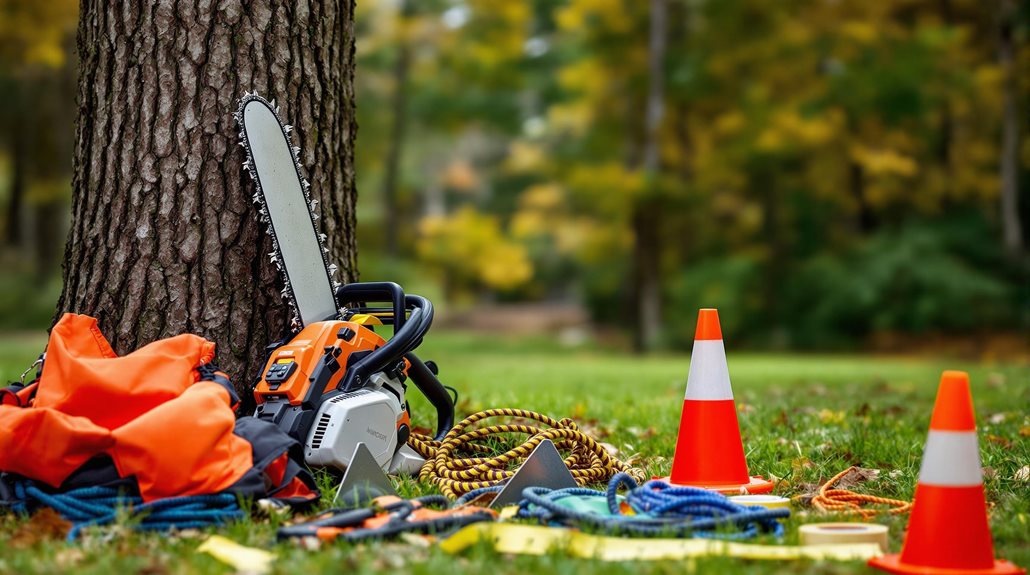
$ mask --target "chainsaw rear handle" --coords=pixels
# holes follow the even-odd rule
[[[389,369],[404,358],[409,362],[408,375],[438,413],[436,439],[441,440],[454,424],[454,406],[450,395],[435,375],[413,352],[421,343],[433,323],[434,309],[430,301],[424,297],[412,294],[405,295],[398,284],[390,282],[371,282],[366,284],[348,284],[337,289],[337,301],[342,304],[359,298],[366,303],[378,301],[385,296],[394,306],[393,318],[394,334],[382,347],[372,351],[348,367],[345,375],[336,388],[344,393],[361,388],[372,374]],[[322,397],[322,391],[313,385],[308,394],[314,400]],[[409,309],[411,314],[404,320]]]
[[[436,376],[413,352],[408,352],[405,356],[409,363],[408,374],[417,388],[421,391],[435,409],[437,413],[437,427],[434,439],[441,442],[454,425],[454,403],[450,395]]]

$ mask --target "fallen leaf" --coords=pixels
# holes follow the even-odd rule
[[[815,465],[809,458],[805,457],[794,458],[791,462],[791,465],[795,473],[798,473],[805,469],[815,467]]]
[[[822,409],[819,413],[820,420],[824,423],[828,423],[839,424],[844,422],[845,418],[845,411],[835,411],[827,409]]]
[[[1019,435],[1022,437],[1030,437],[1030,425],[1026,426],[1023,426],[1019,431]]]
[[[1001,412],[1002,413],[997,413],[993,414],[988,417],[988,422],[992,424],[997,425],[1002,423],[1006,420],[1007,416],[1005,413]]]
[[[860,467],[854,467],[833,486],[838,489],[845,489],[849,490],[862,483],[876,481],[881,471],[877,469],[862,468]]]
[[[63,518],[53,508],[45,507],[38,511],[28,520],[18,527],[8,541],[8,546],[17,549],[25,549],[36,545],[44,541],[59,540],[65,539],[73,525]]]
[[[1013,477],[1013,479],[1017,481],[1024,482],[1030,481],[1030,464],[1017,470]]]
[[[85,558],[85,554],[80,547],[70,547],[60,550],[55,556],[55,562],[62,572],[74,572],[79,563]]]
[[[1012,446],[1012,441],[1004,437],[999,436],[997,435],[989,434],[986,436],[986,440],[991,443],[997,444],[1004,448],[1008,448]]]
[[[614,457],[618,457],[620,452],[618,448],[613,445],[609,443],[599,442],[599,444],[610,456]]]
[[[988,479],[993,479],[997,477],[997,471],[992,467],[987,466],[982,469],[983,478]]]
[[[266,573],[271,570],[272,563],[275,559],[275,555],[265,550],[242,545],[224,537],[213,534],[198,547],[197,551],[209,554],[219,561],[235,568],[239,571],[251,573]]]

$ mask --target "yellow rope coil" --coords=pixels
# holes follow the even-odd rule
[[[839,473],[821,486],[817,495],[810,500],[814,507],[820,510],[860,516],[867,520],[881,513],[900,514],[909,512],[912,506],[912,502],[856,493],[843,489],[831,489],[831,487],[853,470],[858,469],[853,466]],[[876,505],[887,506],[888,509],[882,509],[863,508],[862,505]]]
[[[625,471],[641,483],[647,478],[644,472],[614,458],[593,438],[583,433],[571,419],[558,420],[527,410],[502,408],[482,411],[469,416],[452,428],[441,442],[424,435],[412,434],[407,443],[427,461],[420,471],[420,479],[436,484],[444,495],[454,498],[479,488],[492,486],[513,476],[519,464],[545,439],[550,439],[560,451],[567,454],[564,460],[572,475],[580,485],[606,481],[619,471]],[[513,423],[472,428],[483,420],[497,417],[515,418],[542,423],[546,428],[520,423]],[[498,437],[512,434],[529,435],[524,442],[498,455],[492,454],[507,447],[504,441]]]

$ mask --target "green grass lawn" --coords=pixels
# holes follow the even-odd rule
[[[781,478],[775,493],[790,496],[811,491],[819,483],[852,464],[883,470],[878,480],[860,485],[855,490],[906,499],[912,497],[940,371],[963,368],[971,373],[991,521],[997,554],[1025,567],[1030,565],[1030,483],[1016,479],[1018,469],[1030,463],[1030,370],[1025,366],[886,357],[735,353],[730,342],[729,363],[751,473]],[[609,350],[584,347],[566,350],[547,340],[509,340],[455,333],[436,333],[424,344],[421,357],[439,362],[442,380],[460,390],[459,416],[490,407],[518,407],[542,412],[557,418],[571,416],[655,474],[666,474],[671,463],[689,356],[669,355],[642,359]],[[503,557],[482,546],[456,557],[435,549],[395,543],[360,546],[332,545],[315,552],[273,543],[273,525],[246,521],[227,527],[222,533],[243,544],[272,549],[279,557],[274,570],[284,573],[395,571],[417,573],[683,573],[691,563],[612,563],[568,559],[557,553],[539,557]],[[89,536],[81,546],[52,541],[27,549],[12,549],[7,543],[19,520],[9,517],[0,521],[0,572],[167,573],[190,572],[225,573],[231,570],[207,556],[193,553],[200,539],[118,533],[114,537]],[[716,573],[837,573],[868,572],[861,563],[753,562],[721,558],[696,561],[697,571]],[[0,378],[15,378],[39,351],[39,338],[0,338]],[[799,523],[837,519],[795,507],[783,544],[796,544]],[[900,549],[906,518],[881,518],[890,527],[892,549]],[[433,426],[430,411],[424,402],[414,402],[416,425]],[[423,491],[405,481],[407,493]]]

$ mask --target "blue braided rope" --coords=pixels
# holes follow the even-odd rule
[[[455,506],[460,506],[468,504],[481,495],[488,493],[499,493],[503,489],[504,485],[499,485],[489,486],[472,490],[458,498],[455,502]]]
[[[587,527],[604,532],[648,537],[667,536],[679,537],[688,536],[718,539],[748,539],[764,533],[783,536],[783,525],[777,520],[790,516],[789,509],[769,509],[757,506],[745,506],[734,503],[721,494],[697,488],[672,486],[660,481],[651,481],[640,487],[627,473],[618,473],[612,479],[604,492],[580,487],[557,490],[533,487],[524,490],[518,517],[537,519],[542,522]],[[578,511],[561,504],[561,500],[568,497],[605,497],[611,515]],[[628,515],[623,513],[617,497],[617,489],[624,486],[629,489],[624,501],[636,514]]]
[[[75,541],[82,529],[90,526],[109,524],[117,519],[119,510],[128,510],[132,517],[140,519],[133,527],[141,531],[166,531],[172,529],[202,528],[242,518],[244,514],[234,494],[218,494],[168,498],[144,503],[141,497],[121,494],[115,489],[104,487],[85,487],[58,494],[46,493],[33,485],[18,483],[15,487],[15,494],[23,502],[14,509],[23,512],[27,510],[27,503],[34,502],[52,508],[74,525],[67,536],[69,541]]]

